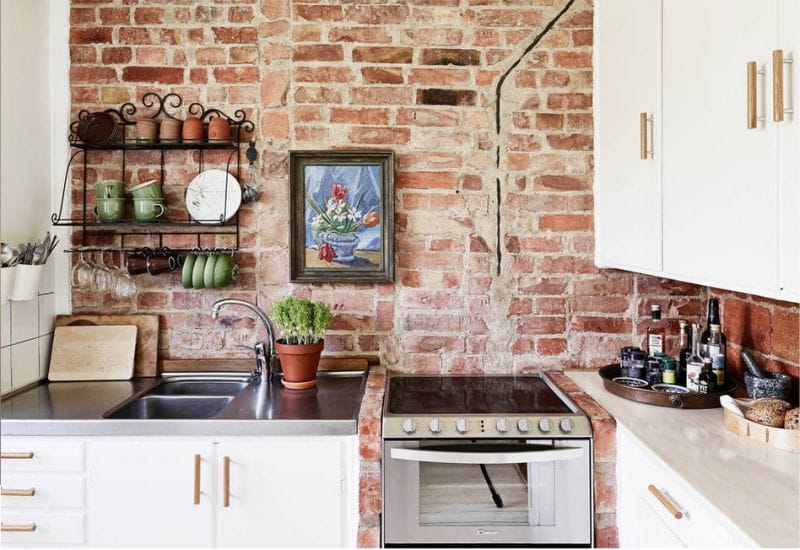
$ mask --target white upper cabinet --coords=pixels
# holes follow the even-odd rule
[[[800,169],[797,112],[798,63],[781,62],[796,59],[800,32],[800,9],[796,0],[598,0],[596,7],[596,140],[597,264],[786,300],[800,301]],[[637,165],[629,150],[639,136],[627,121],[644,111],[654,116],[645,135],[656,156]]]
[[[661,194],[660,167],[661,159],[659,130],[661,126],[660,98],[661,20],[661,0],[604,0],[596,6],[595,30],[596,42],[594,65],[596,123],[595,137],[597,208],[597,259],[599,265],[610,265],[635,270],[661,270]]]

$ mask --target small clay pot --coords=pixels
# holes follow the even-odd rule
[[[283,376],[284,385],[291,388],[304,389],[313,386],[316,382],[316,375],[319,364],[321,353],[324,347],[324,339],[314,344],[300,345],[288,345],[279,341],[275,343],[275,348],[279,355]]]
[[[158,134],[158,122],[152,119],[139,119],[136,124],[135,128],[137,141],[145,143],[152,143],[156,141]]]
[[[197,117],[187,117],[183,123],[182,138],[184,142],[196,142],[204,140],[204,126],[201,120]]]
[[[182,122],[180,120],[170,119],[166,119],[161,122],[159,138],[162,143],[178,143],[181,139]]]
[[[230,125],[227,119],[221,117],[217,117],[210,120],[208,131],[208,137],[210,141],[230,141]]]

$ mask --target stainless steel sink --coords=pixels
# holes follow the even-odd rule
[[[137,397],[106,413],[104,417],[114,419],[202,419],[216,416],[240,393],[247,387],[251,380],[249,377],[231,376],[210,377],[204,376],[166,378],[141,396]]]
[[[129,403],[107,415],[107,418],[152,419],[197,419],[210,418],[220,413],[228,403],[232,401],[235,396],[224,396],[146,395]]]
[[[224,395],[234,396],[243,390],[249,383],[249,379],[219,380],[167,379],[151,390],[147,395],[194,395],[215,396]]]

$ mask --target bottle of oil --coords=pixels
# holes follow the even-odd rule
[[[648,328],[647,333],[647,354],[652,357],[658,354],[666,353],[666,332],[664,323],[661,319],[661,310],[660,305],[656,304],[651,306],[651,324]]]
[[[687,381],[685,386],[690,390],[697,392],[699,391],[699,381],[703,366],[703,359],[700,354],[700,342],[701,336],[699,324],[694,323],[692,326],[692,353],[687,361],[686,372]]]
[[[703,364],[701,372],[698,379],[698,393],[705,394],[717,392],[717,379],[712,370],[712,359],[706,356],[703,360]]]

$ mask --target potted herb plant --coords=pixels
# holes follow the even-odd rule
[[[304,389],[314,386],[321,353],[324,347],[323,337],[332,320],[331,308],[325,303],[320,301],[316,302],[303,298],[288,296],[270,306],[273,320],[281,332],[281,338],[276,341],[276,350],[279,356],[283,373],[283,384],[290,389]]]

